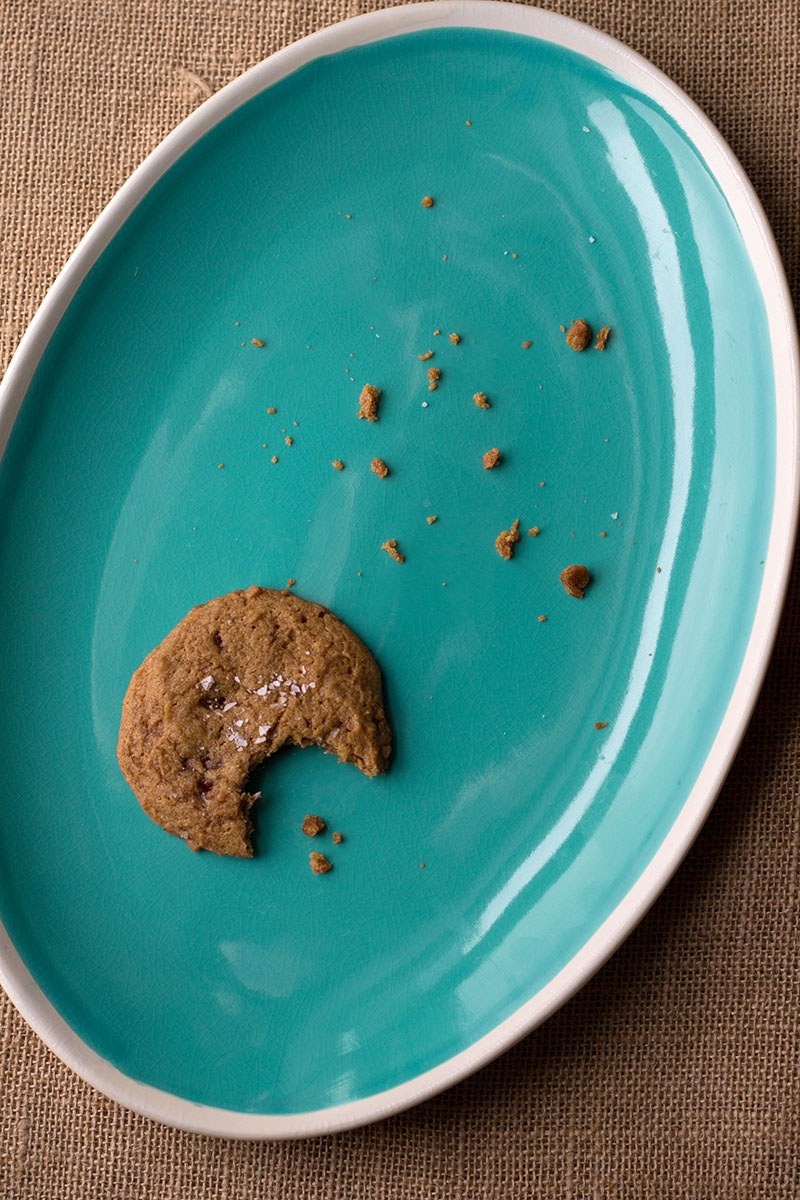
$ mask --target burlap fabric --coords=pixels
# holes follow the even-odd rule
[[[788,1200],[800,1196],[800,1052],[798,1046],[800,911],[800,609],[795,578],[769,676],[749,732],[711,818],[680,872],[639,929],[591,984],[550,1022],[477,1076],[411,1112],[365,1130],[307,1142],[248,1145],[175,1132],[119,1108],[72,1075],[37,1039],[3,996],[0,1004],[0,1197],[18,1200],[178,1200],[460,1198],[467,1200],[634,1200]],[[60,266],[96,214],[147,152],[200,101],[271,51],[324,24],[377,6],[367,0],[0,0],[0,364],[3,368]],[[796,295],[800,284],[800,0],[545,0],[545,6],[582,19],[637,48],[673,77],[708,112],[742,161],[767,208]]]

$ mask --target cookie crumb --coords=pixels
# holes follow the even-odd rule
[[[538,622],[541,623],[548,621],[546,615],[542,614],[541,613],[538,617]]]
[[[418,356],[420,361],[426,361],[433,357],[434,351],[430,350],[425,353]]]
[[[612,329],[608,326],[603,326],[598,332],[595,346],[594,348],[601,351],[605,349]]]
[[[427,372],[429,385],[438,383],[441,378],[441,369],[437,367],[430,367]]]
[[[316,874],[324,874],[331,870],[333,865],[325,856],[318,852],[311,852],[309,856],[311,871]]]
[[[344,470],[344,464],[342,460],[337,459],[332,461],[332,466],[338,471]]]
[[[381,396],[381,389],[367,383],[362,390],[359,399],[359,405],[358,418],[374,422],[378,421],[378,402]]]
[[[434,206],[434,199],[429,195],[427,195],[422,198],[421,202],[422,206],[426,208],[430,208]]]
[[[599,730],[607,727],[608,722],[604,721],[602,722],[595,722],[594,727],[597,730]]]
[[[487,470],[495,467],[501,462],[501,454],[498,448],[494,447],[484,453],[482,457],[483,468]]]
[[[459,334],[454,332],[449,335],[449,339],[452,344],[456,345],[460,344],[461,340],[462,340]]]
[[[426,865],[424,862],[420,862],[419,865],[420,868],[425,868],[425,864]]]
[[[568,594],[576,598],[583,598],[585,590],[591,581],[590,573],[585,565],[570,565],[560,573],[559,578]]]
[[[290,447],[293,443],[293,441],[292,437],[287,435],[285,438],[285,444]]]
[[[600,535],[603,539],[604,538],[607,536],[607,532],[605,531],[601,531]]]
[[[531,348],[532,344],[532,340],[526,340],[522,342],[522,348],[527,350]]]
[[[585,350],[591,339],[591,329],[585,320],[579,318],[573,322],[566,335],[566,342],[572,349],[579,352]]]
[[[316,815],[310,814],[305,816],[302,825],[302,832],[307,836],[312,837],[316,836],[325,830],[326,826],[326,822],[320,817]]]
[[[278,462],[279,461],[278,456],[274,455],[273,455],[270,461],[274,464]]]
[[[337,845],[343,843],[343,835],[339,832],[334,832],[332,836],[333,843]]]
[[[397,539],[392,538],[381,544],[381,549],[386,551],[393,560],[399,563],[403,563],[405,560],[405,556],[397,550]]]
[[[438,336],[442,333],[440,329],[435,329],[433,332],[433,336]]]
[[[381,479],[385,478],[389,473],[389,468],[382,459],[375,457],[371,463],[371,470]]]
[[[295,585],[296,584],[296,580],[294,578],[290,577],[287,581],[287,587],[291,587]]]
[[[251,344],[255,347],[259,348],[263,348],[265,344],[263,340],[258,338],[251,339]]]
[[[528,535],[535,538],[539,535],[541,531],[538,526],[534,526],[528,530]]]
[[[489,409],[491,405],[485,393],[478,391],[473,396],[474,403],[479,407],[483,409]]]
[[[431,515],[426,518],[427,524],[431,525],[437,521],[438,517],[435,515]]]
[[[222,463],[218,463],[218,469],[223,469],[225,465],[225,464],[221,462]]]
[[[274,407],[270,407],[266,410],[268,414],[275,414],[278,410]]]
[[[514,555],[514,545],[519,539],[519,519],[516,519],[509,530],[502,531],[495,540],[495,544],[498,554],[505,559],[511,559]]]

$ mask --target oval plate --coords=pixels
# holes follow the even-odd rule
[[[741,170],[708,121],[661,73],[617,43],[552,13],[493,3],[442,3],[379,12],[321,32],[279,53],[202,105],[134,174],[81,243],[35,318],[2,385],[3,457],[2,646],[7,698],[6,748],[0,769],[1,980],[20,1010],[57,1054],[107,1095],[148,1115],[198,1132],[288,1138],[350,1127],[407,1107],[474,1071],[558,1008],[616,948],[670,877],[710,808],[751,712],[775,634],[796,527],[798,348],[785,281],[765,218]],[[291,575],[300,593],[330,606],[363,636],[383,668],[398,749],[388,776],[372,782],[316,751],[283,753],[264,770],[253,861],[194,855],[147,820],[114,759],[121,701],[133,668],[193,604],[240,586],[282,586]],[[319,840],[336,869],[312,876],[300,824],[305,812],[320,812],[346,841]],[[579,316],[614,329],[606,352],[572,353],[558,327]],[[565,595],[557,574],[571,562],[588,564],[595,581],[582,603]],[[494,538],[517,518],[542,534],[521,539],[511,563],[495,554]],[[354,419],[365,381],[385,391],[378,425]],[[432,349],[443,380],[429,393],[423,354]],[[400,566],[379,549],[392,536],[407,556]],[[503,465],[484,472],[480,455],[497,445]],[[392,468],[385,481],[368,469],[377,454]],[[471,402],[478,389],[492,398],[488,412]]]

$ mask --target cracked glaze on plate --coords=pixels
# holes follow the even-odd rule
[[[370,43],[323,55],[270,86],[230,100],[131,212],[70,301],[36,368],[2,462],[1,631],[7,702],[0,813],[0,912],[9,935],[4,979],[17,1003],[66,1060],[110,1094],[167,1121],[222,1133],[286,1136],[357,1124],[432,1093],[498,1052],[569,995],[624,935],[675,867],[713,798],[752,704],[775,629],[793,526],[794,403],[770,336],[782,284],[768,238],[757,262],[724,189],[679,123],[638,85],[549,38],[628,64],[618,44],[531,9],[507,18],[514,32],[463,26],[487,15],[481,5],[441,5],[437,18],[379,15],[339,27]],[[253,862],[194,855],[147,819],[117,769],[115,745],[122,699],[132,670],[193,604],[251,582],[281,587],[291,575],[300,594],[330,606],[362,636],[382,666],[398,749],[389,775],[373,782],[315,750],[281,754],[262,770]],[[558,327],[579,316],[614,329],[606,352],[573,353]],[[582,603],[566,596],[557,573],[570,562],[587,563],[595,579]],[[516,517],[542,534],[521,539],[513,562],[500,560],[493,539]],[[308,841],[299,830],[305,812],[319,812],[346,842]],[[379,424],[355,420],[362,383],[384,388]],[[329,854],[335,870],[318,878],[307,869],[309,848]],[[22,396],[25,361],[6,382],[6,410]],[[401,567],[379,549],[393,536],[407,557]],[[502,466],[482,471],[481,453],[497,445]],[[756,268],[774,271],[776,296],[766,296]],[[427,392],[426,366],[442,368],[440,388]],[[369,471],[375,454],[391,466],[385,481]],[[488,412],[471,402],[479,388],[492,399]],[[101,247],[85,246],[81,274]]]

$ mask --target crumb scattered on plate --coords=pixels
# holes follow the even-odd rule
[[[566,342],[574,351],[583,351],[587,346],[591,339],[591,330],[585,319],[579,318],[572,323],[566,334]]]
[[[337,459],[332,461],[332,466],[338,471],[344,470],[344,464],[342,460]]]
[[[381,549],[386,551],[392,559],[399,563],[403,563],[405,560],[405,556],[398,551],[396,539],[392,538],[381,544]]]
[[[541,531],[538,526],[534,526],[528,530],[529,536],[533,537],[537,537]]]
[[[434,206],[434,199],[429,195],[427,195],[422,198],[421,203],[423,207],[430,208]]]
[[[305,816],[302,825],[302,832],[310,837],[316,836],[325,830],[326,826],[326,822],[320,817],[314,814],[309,814]]]
[[[430,350],[425,353],[418,356],[420,361],[426,361],[433,357],[434,351]]]
[[[334,832],[332,836],[332,841],[333,839],[334,844],[341,844],[343,841],[343,835],[339,832]]]
[[[263,348],[265,344],[263,340],[258,338],[251,339],[251,343],[254,347],[259,348]]]
[[[381,396],[381,389],[373,385],[366,384],[361,391],[359,399],[359,405],[358,418],[374,422],[378,421],[378,402]]]
[[[583,598],[585,590],[591,581],[591,575],[586,565],[569,565],[560,573],[559,578],[568,594],[576,598]]]
[[[600,722],[595,722],[594,729],[599,730],[607,727],[608,723],[609,722],[604,721]]]
[[[332,868],[332,863],[322,854],[318,852],[311,852],[309,856],[311,871],[316,874],[323,874],[329,872]]]
[[[426,518],[427,524],[431,525],[437,521],[438,517],[435,515],[431,515]]]
[[[474,403],[479,407],[483,409],[489,409],[491,405],[485,393],[478,391],[473,396]]]
[[[522,342],[522,348],[527,350],[531,348],[532,344],[532,340],[526,340]]]
[[[371,463],[371,470],[381,479],[385,478],[389,473],[389,468],[382,459],[375,457]]]
[[[603,326],[598,332],[595,346],[594,348],[598,350],[604,350],[608,341],[612,329],[608,326]]]
[[[449,339],[452,344],[456,345],[460,344],[462,339],[458,333],[453,332],[449,335]]]
[[[484,453],[482,457],[483,468],[487,470],[495,467],[501,462],[501,454],[498,448],[494,447]]]
[[[511,559],[514,555],[514,545],[519,539],[519,519],[516,519],[509,530],[502,531],[495,540],[495,544],[498,554],[505,559]]]

